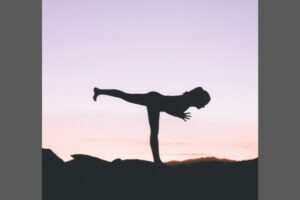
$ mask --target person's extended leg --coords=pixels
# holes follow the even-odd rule
[[[113,89],[102,89],[94,88],[94,94],[93,98],[95,102],[96,100],[98,95],[107,95],[115,97],[120,98],[128,102],[147,106],[149,103],[149,99],[147,95],[148,94],[129,94],[119,90]]]
[[[156,109],[149,107],[147,107],[149,122],[151,131],[150,140],[150,144],[154,160],[155,163],[158,164],[162,164],[162,162],[159,155],[159,143],[158,139],[159,125],[159,118],[160,112]]]

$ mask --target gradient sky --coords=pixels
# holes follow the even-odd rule
[[[180,160],[205,156],[213,156],[240,160],[258,157],[258,2],[253,0],[129,0],[43,0],[43,103],[42,146],[51,149],[59,156],[65,160],[71,159],[70,155],[78,153],[87,154],[109,160],[120,159],[138,159],[153,160],[149,143],[150,131],[148,123],[146,108],[107,96],[100,96],[96,104],[92,99],[92,89],[96,86],[102,88],[114,88],[134,93],[145,93],[149,91],[157,91],[166,95],[177,95],[200,85],[211,94],[212,101],[203,109],[190,108],[192,119],[187,122],[164,113],[160,116],[160,151],[162,160],[166,161],[175,159]]]

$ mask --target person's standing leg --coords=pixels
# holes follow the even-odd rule
[[[159,125],[159,118],[160,114],[159,110],[155,109],[156,108],[147,107],[149,122],[151,131],[150,140],[150,144],[154,160],[155,163],[158,164],[162,164],[162,162],[159,155],[159,143],[158,139]]]

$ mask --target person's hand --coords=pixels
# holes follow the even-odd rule
[[[191,117],[190,112],[185,112],[187,113],[182,113],[180,117],[182,119],[185,121],[190,119]]]

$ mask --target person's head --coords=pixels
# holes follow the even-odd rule
[[[186,99],[186,103],[187,102],[191,105],[189,106],[193,106],[199,109],[202,108],[209,103],[210,99],[210,96],[207,91],[203,90],[202,87],[198,87],[190,91],[184,93],[183,95]]]

